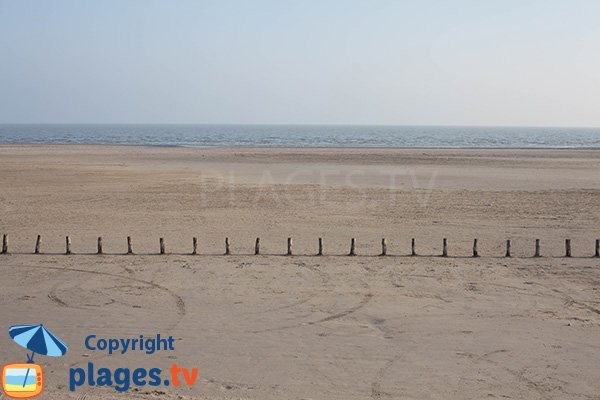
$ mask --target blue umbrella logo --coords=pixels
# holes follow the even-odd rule
[[[65,343],[41,324],[38,325],[17,325],[9,328],[9,333],[11,337],[16,343],[25,348],[33,352],[31,355],[27,355],[27,363],[34,363],[33,359],[36,353],[48,356],[57,357],[63,356],[67,352],[68,348],[67,344]],[[29,372],[29,368],[24,378],[23,386],[25,386]]]

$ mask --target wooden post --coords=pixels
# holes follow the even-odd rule
[[[3,237],[2,250],[2,254],[8,254],[9,239],[9,235],[8,234],[4,234]]]
[[[41,235],[37,235],[36,243],[35,248],[34,254],[39,254],[41,249]]]
[[[511,257],[511,240],[506,240],[506,250],[505,257]]]
[[[71,254],[71,240],[69,236],[66,236],[66,250],[65,254],[67,254],[67,255]]]
[[[535,252],[534,257],[539,257],[541,256],[540,247],[540,239],[536,239],[535,242]]]
[[[193,237],[193,249],[191,254],[194,255],[198,254],[197,253],[197,237]]]
[[[473,244],[473,257],[479,257],[478,250],[478,240],[479,239],[475,238]]]
[[[416,251],[416,247],[415,238],[412,238],[411,243],[411,256],[415,256],[417,255]]]
[[[595,257],[600,257],[600,239],[596,239],[595,244]]]
[[[230,248],[229,239],[227,236],[225,239],[225,255],[230,255]]]
[[[127,236],[127,254],[131,255],[132,253],[133,255],[132,245],[132,241],[130,236]]]
[[[443,238],[443,246],[442,257],[446,257],[448,256],[447,239],[445,238]]]
[[[382,249],[381,256],[386,256],[387,254],[387,243],[385,238],[382,238],[381,245]]]
[[[102,237],[98,237],[97,242],[97,254],[103,254],[103,250]]]
[[[356,255],[355,250],[355,238],[352,238],[351,241],[350,251],[349,256],[354,256]]]
[[[318,251],[317,255],[320,256],[324,255],[323,254],[323,242],[322,238],[318,238]]]
[[[292,238],[288,238],[287,241],[287,255],[290,256],[292,255]]]
[[[160,252],[161,255],[164,255],[165,253],[165,245],[164,238],[160,237],[162,238],[159,238]]]
[[[259,255],[260,253],[260,238],[256,238],[255,247],[255,255]]]
[[[566,239],[565,242],[565,257],[571,257],[571,241],[570,239]]]

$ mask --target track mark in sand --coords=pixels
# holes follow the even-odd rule
[[[282,310],[299,306],[308,302],[318,295],[317,294],[313,294],[305,298],[289,304],[277,307],[270,308],[268,309],[255,312],[248,313],[248,315],[264,314]]]
[[[123,276],[118,274],[75,268],[68,268],[53,266],[35,266],[31,265],[21,266],[8,265],[5,267],[21,268],[44,269],[49,270],[75,272],[94,275],[105,276],[127,280],[147,285],[157,289],[166,293],[174,299],[176,307],[178,318],[175,323],[170,326],[166,331],[168,332],[176,328],[183,319],[186,313],[186,308],[184,300],[177,294],[168,288],[153,282],[127,276]],[[56,296],[49,293],[50,300],[62,307],[71,307]]]
[[[492,355],[502,353],[508,352],[508,350],[506,349],[499,349],[501,350],[497,350],[486,353],[481,356],[482,358],[486,358]]]
[[[557,387],[551,385],[538,382],[528,378],[524,374],[526,368],[518,370],[514,370],[507,367],[502,363],[490,359],[489,356],[495,354],[509,352],[505,349],[493,351],[480,355],[474,353],[464,352],[455,353],[458,355],[467,357],[475,362],[482,361],[499,368],[513,376],[518,381],[524,384],[528,388],[532,389],[540,395],[544,399],[548,398],[549,393]]]
[[[570,303],[581,307],[593,312],[594,313],[600,315],[600,310],[588,304],[581,301],[578,301],[568,296],[566,300],[566,303]]]
[[[354,313],[365,306],[372,298],[374,295],[370,292],[365,294],[362,300],[356,305],[348,309],[343,311],[321,319],[315,321],[303,322],[279,327],[269,328],[261,330],[250,331],[252,334],[276,331],[291,329],[303,326],[314,325],[342,318]]]
[[[60,307],[75,309],[87,309],[86,307],[76,306],[69,304],[60,297],[57,292],[58,292],[58,288],[62,285],[62,282],[61,282],[51,287],[48,292],[47,297],[55,304]]]
[[[86,304],[83,306],[76,306],[68,303],[57,294],[58,288],[62,285],[62,281],[52,287],[48,292],[47,297],[55,304],[61,307],[69,308],[74,309],[80,309],[84,310],[90,307],[96,307],[99,305]],[[131,305],[127,303],[118,301],[112,298],[107,302],[109,303],[99,304],[102,306],[111,305],[109,304],[118,303],[128,307],[136,308],[140,308],[139,306]],[[149,282],[144,284],[144,286],[139,286],[140,289],[142,289],[146,286],[163,291],[164,293],[167,288],[161,289],[159,286],[161,285],[153,285]],[[185,304],[178,303],[179,298],[175,298],[176,308],[185,310]],[[139,283],[145,283],[142,281],[123,276],[118,276],[125,280],[135,280]],[[120,288],[120,286],[116,286],[115,288]],[[70,270],[68,269],[62,269],[65,270]],[[168,294],[173,295],[167,292]],[[104,275],[103,273],[100,275]]]
[[[378,331],[382,334],[382,338],[388,340],[395,339],[402,334],[406,332],[402,330],[396,330],[387,326],[384,319],[380,319],[371,322],[371,325]],[[402,338],[404,342],[409,342],[417,344],[418,343],[414,340],[406,338]]]
[[[367,293],[361,301],[355,306],[342,312],[333,315],[319,320],[307,323],[308,325],[312,325],[337,319],[342,318],[346,316],[355,312],[363,307],[372,299],[373,295],[372,293]]]
[[[144,284],[153,287],[166,293],[173,297],[179,318],[166,331],[167,333],[176,328],[183,319],[186,313],[186,309],[184,300],[181,297],[171,290],[163,286],[150,281],[112,273],[89,270],[74,268],[68,268],[52,266],[37,266],[29,265],[17,267],[13,265],[9,265],[6,267],[21,268],[44,269],[50,270],[74,272],[117,278],[131,281]],[[78,362],[74,362],[69,367],[73,367],[80,364]],[[108,355],[103,355],[96,359],[108,357]],[[58,301],[63,303],[59,298]],[[56,301],[51,298],[52,301]],[[67,304],[66,307],[70,307]]]
[[[63,307],[70,308],[64,301],[59,298],[52,290],[47,296],[51,301],[59,306]]]
[[[245,383],[229,381],[223,381],[211,378],[207,378],[207,383],[217,385],[222,389],[231,390],[238,390],[242,389],[249,390],[253,390],[259,388],[260,385],[254,385]]]
[[[55,304],[61,307],[70,308],[68,304],[59,297],[56,292],[58,288],[61,284],[63,282],[59,282],[51,287],[47,295],[48,298]]]
[[[128,266],[120,265],[121,268],[126,272],[131,275],[135,274],[134,273],[133,269],[126,267]]]
[[[384,392],[381,388],[382,383],[389,370],[395,362],[401,358],[402,354],[395,354],[392,358],[388,359],[384,365],[378,370],[371,385],[371,398],[376,399],[384,397],[395,397],[396,395],[390,393]],[[372,323],[374,327],[384,334],[384,339],[394,339],[395,334],[402,333],[401,331],[395,332],[385,325],[385,319],[375,319]],[[416,344],[414,340],[409,341]]]
[[[179,321],[186,314],[185,303],[181,297],[171,290],[166,287],[153,282],[127,276],[105,272],[72,268],[67,268],[48,266],[34,266],[28,265],[20,267],[21,268],[48,269],[53,270],[75,272],[91,274],[96,275],[113,277],[128,280],[147,285],[162,291],[174,298],[176,304],[177,314],[180,316]]]
[[[318,267],[322,266],[320,264],[312,265],[304,263],[295,263],[295,265],[301,268],[304,268],[319,275],[319,277],[321,281],[321,287],[326,287],[328,286],[330,282],[330,278],[328,274],[324,272],[323,272],[321,268]]]
[[[386,361],[385,365],[377,371],[374,381],[371,384],[371,397],[375,399],[383,397],[383,396],[388,397],[392,397],[392,395],[381,390],[381,384],[387,372],[391,367],[396,360],[399,359],[399,355],[393,358]]]
[[[68,302],[61,298],[58,292],[70,291],[72,288],[59,290],[63,286],[64,282],[60,282],[49,289],[47,296],[52,302],[60,307],[63,307],[73,309],[88,310],[91,308],[95,308],[107,306],[113,304],[120,304],[126,307],[139,309],[143,308],[142,306],[121,301],[119,301],[111,297],[105,302],[92,303],[88,302],[79,302],[80,305],[74,305],[70,302]],[[122,285],[120,286],[113,286],[112,289],[132,288],[135,287],[140,290],[156,289],[155,287],[144,285],[135,286],[131,285]]]
[[[540,283],[534,282],[532,284],[540,286],[548,290],[552,290],[552,291],[561,295],[565,296],[563,300],[564,300],[567,305],[571,305],[572,304],[577,305],[590,311],[596,314],[600,315],[600,309],[596,308],[597,307],[592,306],[586,302],[580,300],[576,300],[566,293],[555,288],[550,288]]]
[[[494,283],[487,283],[488,285],[493,286],[512,289],[523,295],[533,296],[545,298],[552,298],[564,301],[565,305],[576,305],[594,313],[600,316],[600,309],[597,308],[591,305],[586,302],[580,300],[576,300],[566,293],[557,289],[547,287],[547,286],[537,282],[533,282],[529,285],[536,285],[545,289],[553,292],[559,294],[541,293],[531,293],[526,291],[526,289],[520,287],[509,285]]]
[[[254,315],[267,314],[272,312],[300,306],[311,301],[316,297],[321,295],[324,290],[313,290],[312,292],[307,294],[306,297],[302,298],[295,302],[281,306],[271,308],[248,313],[250,315]],[[321,282],[321,287],[327,286],[329,281],[329,277],[318,268],[319,264],[315,265],[317,266],[308,265],[302,262],[294,262],[292,264],[303,269],[310,271],[317,274]],[[270,281],[266,283],[265,287],[270,289],[274,281]],[[273,292],[276,291],[272,288]]]

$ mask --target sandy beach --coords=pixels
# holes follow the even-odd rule
[[[84,387],[67,394],[69,368],[84,366],[91,360],[100,366],[145,366],[167,368],[173,363],[199,368],[198,383],[192,388],[140,388],[127,394],[129,398],[220,399],[455,399],[478,398],[547,399],[599,399],[600,387],[600,259],[594,257],[594,241],[600,237],[600,150],[430,149],[287,149],[0,145],[0,234],[10,234],[9,255],[0,255],[0,325],[42,322],[56,327],[71,348],[64,358],[38,361],[45,365],[48,391],[63,389],[59,398],[122,399],[112,388]],[[159,333],[176,337],[176,352],[116,357],[84,349],[85,336],[126,337]],[[2,362],[24,361],[26,355],[5,336],[0,344]],[[42,254],[32,255],[37,235],[42,235]],[[356,238],[357,257],[347,257],[351,238]],[[287,238],[292,236],[294,257],[285,257]],[[97,237],[102,236],[105,255],[95,255]],[[135,255],[125,255],[127,235],[132,238]],[[448,239],[449,258],[440,257],[443,237]],[[71,237],[73,255],[64,256],[66,235]],[[389,257],[379,257],[382,237],[386,238]],[[473,239],[478,238],[480,258],[471,258]],[[564,258],[566,238],[571,239],[573,258]],[[504,258],[506,239],[511,239],[513,258]],[[535,239],[540,239],[542,257],[533,259]],[[316,257],[318,238],[323,238],[325,256]],[[223,256],[225,236],[231,241],[231,256]],[[158,255],[160,237],[164,238],[168,255]],[[198,237],[198,255],[192,256],[192,237]],[[253,256],[256,237],[261,241],[261,255]],[[416,240],[417,257],[410,257],[412,237]]]

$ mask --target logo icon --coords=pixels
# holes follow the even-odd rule
[[[6,364],[2,369],[3,389],[6,395],[13,398],[31,398],[40,394],[43,390],[43,372],[41,366],[36,364],[20,363]]]
[[[12,363],[4,365],[2,372],[2,388],[7,397],[18,399],[25,399],[35,397],[42,393],[44,385],[43,370],[41,366],[34,363],[34,355],[39,354],[54,357],[59,357],[64,355],[68,351],[68,346],[60,339],[41,324],[37,325],[20,325],[9,327],[9,333],[11,337],[16,343],[33,352],[27,358],[27,363]]]

